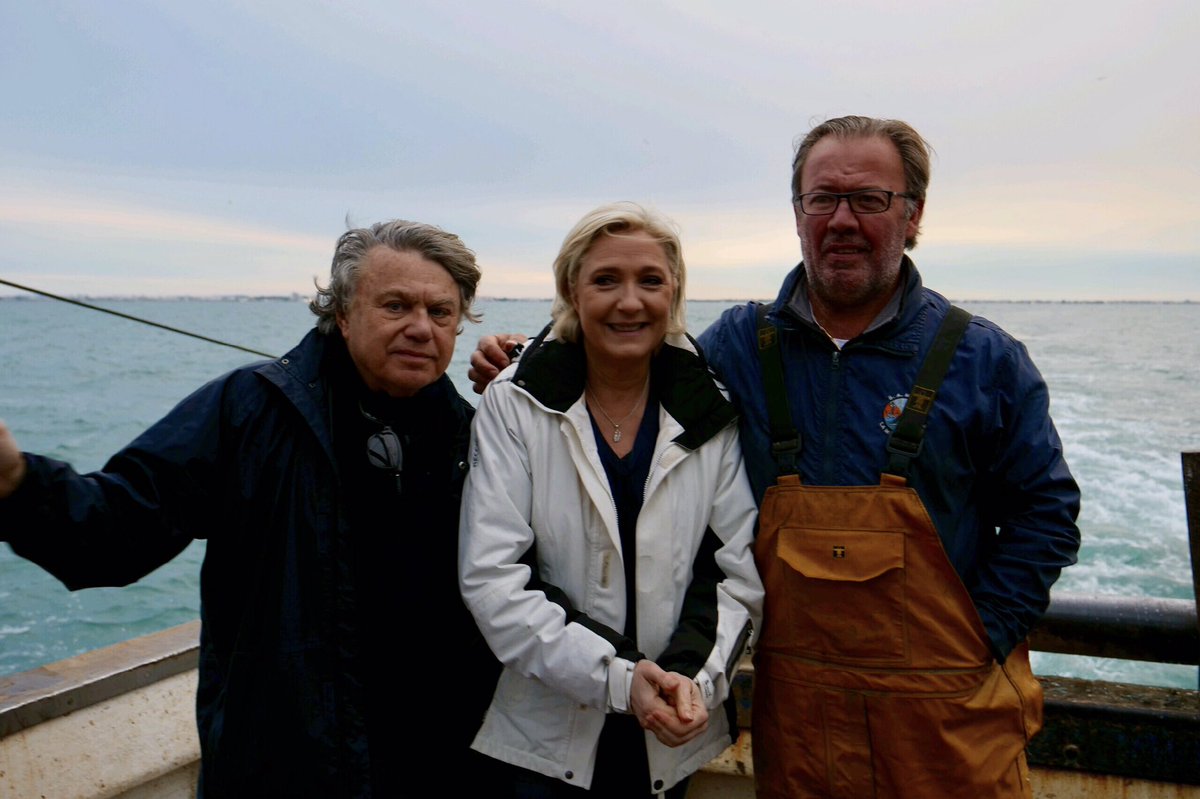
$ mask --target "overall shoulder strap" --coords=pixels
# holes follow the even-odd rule
[[[757,348],[762,369],[763,381],[771,439],[771,451],[777,465],[779,475],[798,473],[797,458],[801,448],[800,435],[793,423],[785,387],[783,362],[777,327],[766,318],[771,308],[767,303],[757,306]]]
[[[889,459],[885,473],[906,477],[910,462],[920,453],[929,413],[959,342],[972,316],[969,312],[952,305],[940,325],[933,344],[920,369],[903,411],[888,441],[887,448]]]

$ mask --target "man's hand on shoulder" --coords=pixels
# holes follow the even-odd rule
[[[13,436],[5,424],[0,420],[0,499],[6,498],[13,493],[23,480],[26,472],[26,465],[24,457],[19,449]]]
[[[509,355],[514,347],[525,342],[528,338],[521,334],[507,333],[481,337],[476,349],[470,356],[470,367],[467,374],[473,385],[473,390],[481,395],[488,385],[511,360]]]

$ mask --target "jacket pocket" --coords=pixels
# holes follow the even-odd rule
[[[903,531],[784,527],[778,533],[776,556],[784,567],[778,570],[784,582],[782,595],[788,599],[776,610],[790,616],[780,628],[795,637],[784,646],[806,655],[835,660],[894,662],[907,658],[907,634],[905,620],[905,536]]]

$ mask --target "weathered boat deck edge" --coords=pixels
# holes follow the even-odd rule
[[[199,757],[194,711],[199,622],[194,622],[0,679],[0,799],[42,795],[69,797],[140,799],[184,799],[194,796]],[[1046,695],[1046,726],[1028,748],[1036,796],[1057,799],[1200,799],[1200,691],[1039,675]],[[693,778],[688,799],[735,799],[754,796],[750,729],[753,668],[747,660],[734,680],[741,732],[736,743]],[[1195,603],[1174,606],[1176,612],[1195,614]],[[1059,631],[1056,646],[1069,646],[1070,637]],[[1176,648],[1174,658],[1192,657]]]

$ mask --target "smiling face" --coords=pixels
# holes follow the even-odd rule
[[[378,245],[370,250],[361,266],[353,299],[348,312],[338,317],[337,322],[353,362],[368,388],[397,397],[411,396],[437,380],[446,370],[453,354],[461,313],[460,291],[449,272],[439,264],[411,251],[397,251]]]
[[[856,215],[843,200],[831,216],[809,216],[794,208],[813,309],[831,319],[845,314],[873,316],[887,304],[898,282],[905,241],[916,234],[922,210],[921,205],[910,215],[905,200],[894,197],[890,208],[883,213]],[[885,137],[854,137],[842,139],[829,134],[814,145],[801,172],[801,192],[849,192],[864,189],[883,189],[900,193],[906,190],[903,166],[897,147]]]
[[[571,296],[571,302],[579,318],[584,347],[590,367],[625,367],[649,363],[650,358],[664,340],[676,288],[664,248],[647,232],[637,231],[615,235],[603,234],[596,239],[582,259]]]

